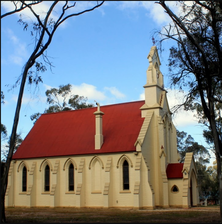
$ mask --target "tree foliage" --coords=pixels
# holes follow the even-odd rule
[[[1,153],[2,156],[1,159],[4,163],[6,161],[9,149],[10,139],[10,138],[9,136],[7,144],[3,146]],[[21,144],[23,140],[22,136],[21,138],[21,133],[17,134],[16,135],[15,147],[13,153],[14,154],[17,150],[18,148]]]
[[[194,139],[192,136],[187,134],[186,132],[177,130],[177,147],[180,154],[181,158],[180,162],[184,162],[185,156],[187,152],[193,152],[196,166],[197,174],[197,180],[199,188],[199,197],[204,200],[208,198],[214,199],[214,200],[218,201],[219,197],[218,178],[217,178],[215,166],[211,167],[213,166],[207,167],[209,163],[210,155],[208,151],[203,145],[199,145]]]
[[[3,124],[1,124],[1,141],[4,141],[7,137],[7,130],[5,125]]]
[[[213,150],[216,155],[216,151],[214,145],[214,138],[213,133],[210,127],[207,119],[203,111],[203,107],[198,103],[194,103],[193,108],[196,109],[197,114],[196,115],[197,119],[198,117],[198,122],[204,125],[205,127],[204,132],[203,130],[203,135],[206,141]],[[221,140],[222,138],[222,103],[220,102],[215,102],[215,112],[216,128],[218,133],[220,137]],[[218,97],[219,99],[222,95],[222,88],[219,88],[215,90]]]
[[[71,94],[72,86],[69,84],[66,85],[60,85],[59,88],[52,88],[48,90],[45,92],[47,99],[47,103],[49,104],[49,108],[45,109],[44,113],[50,113],[63,111],[81,109],[94,106],[93,105],[93,104],[86,104],[87,98],[83,97],[84,96],[75,95]],[[35,123],[37,120],[41,115],[42,114],[38,112],[30,116],[30,119]]]
[[[216,166],[212,166],[208,167],[199,162],[196,163],[197,173],[197,177],[199,189],[199,193],[200,199],[204,199],[202,200],[208,199],[212,199],[216,201],[217,203],[219,200],[219,185],[217,175],[217,168]]]
[[[187,152],[193,152],[195,161],[197,161],[202,164],[205,165],[209,163],[210,155],[207,149],[202,145],[200,145],[197,141],[196,143],[194,139],[190,134],[189,136],[186,132],[177,130],[177,147],[180,154],[181,158],[180,162],[184,162],[185,156]]]
[[[3,91],[1,91],[1,103],[4,104],[5,103],[4,99],[5,97]]]

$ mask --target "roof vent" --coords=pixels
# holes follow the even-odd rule
[[[97,106],[97,110],[98,111],[94,112],[96,118],[95,121],[95,132],[96,130],[95,139],[95,149],[97,150],[101,149],[103,142],[102,124],[102,116],[105,114],[101,111],[100,110],[100,105],[99,103],[95,101]]]

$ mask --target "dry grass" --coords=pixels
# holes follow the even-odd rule
[[[188,209],[161,209],[149,210],[127,209],[123,209],[111,208],[107,209],[89,208],[6,208],[6,216],[7,222],[14,223],[96,223],[153,223],[220,223],[220,217],[219,206],[209,206],[207,207],[199,207]]]

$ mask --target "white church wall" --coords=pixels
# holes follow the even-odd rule
[[[140,174],[141,176],[140,196],[140,206],[144,208],[151,209],[152,209],[155,207],[154,194],[154,190],[150,187],[152,187],[150,184],[150,173],[149,168],[146,163],[143,157],[142,156],[141,166],[141,170]]]
[[[178,163],[179,161],[179,159],[177,147],[177,138],[176,129],[173,123],[172,122],[171,138],[170,137],[171,145],[171,152],[172,156],[171,157],[171,161],[169,162],[174,163]]]
[[[182,207],[183,203],[182,197],[183,189],[183,179],[170,179],[169,181],[168,179],[168,184],[169,188],[168,186],[169,198],[169,205],[172,207]],[[173,189],[175,185],[176,189]],[[176,191],[176,190],[177,187],[178,191]]]
[[[9,196],[6,197],[6,206],[23,206],[54,207],[65,206],[88,207],[102,207],[105,205],[111,207],[123,207],[127,206],[131,207],[135,206],[143,206],[143,203],[139,199],[139,194],[142,192],[136,192],[137,183],[141,184],[140,171],[135,169],[136,160],[137,156],[132,152],[122,154],[101,154],[96,156],[88,155],[84,156],[84,164],[81,168],[82,156],[77,156],[54,158],[48,158],[30,159],[24,160],[27,167],[29,167],[27,174],[27,185],[32,187],[30,191],[22,192],[21,187],[21,172],[14,172],[14,178],[10,181],[18,186],[14,190],[14,205],[11,201],[9,204]],[[122,163],[127,160],[129,167],[129,190],[123,190],[122,173]],[[68,167],[71,162],[74,163],[74,182],[75,188],[73,192],[68,190]],[[48,164],[50,171],[50,191],[44,191],[45,169]],[[23,160],[17,160],[14,165],[16,170]],[[112,159],[110,170],[106,167],[111,157]],[[30,176],[32,164],[35,163],[35,167]],[[150,201],[146,198],[147,202],[145,202],[148,206],[152,206]],[[144,187],[145,188],[149,187],[147,183],[143,183]],[[143,175],[147,177],[147,171],[145,170]],[[146,188],[142,191],[146,192]]]

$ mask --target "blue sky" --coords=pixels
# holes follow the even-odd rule
[[[144,99],[144,89],[143,87],[146,83],[146,71],[149,65],[147,56],[153,44],[152,37],[155,29],[159,30],[171,21],[160,5],[157,4],[153,1],[142,2],[138,1],[109,1],[104,3],[101,7],[95,10],[68,20],[57,30],[52,42],[47,51],[47,54],[54,66],[52,70],[48,67],[46,72],[42,73],[43,83],[40,83],[37,88],[33,85],[26,84],[20,116],[18,131],[24,139],[33,126],[33,122],[29,119],[31,115],[37,112],[42,113],[48,106],[46,102],[45,91],[49,88],[68,84],[72,85],[73,94],[77,94],[88,98],[87,102],[95,104],[94,99],[102,105],[134,101]],[[1,104],[1,121],[7,128],[8,134],[10,135],[13,122],[19,86],[15,88],[11,89],[20,75],[23,67],[33,49],[34,40],[31,36],[29,31],[24,31],[21,25],[17,22],[19,18],[17,14],[2,19],[1,24],[1,89],[5,95],[5,104]],[[193,136],[195,140],[204,145],[206,144],[202,136],[202,127],[193,116],[191,112],[180,111],[173,118],[176,128],[180,131],[184,131]],[[169,51],[172,42],[164,42],[164,52],[160,54],[161,65],[160,69],[164,77],[165,87],[168,91],[168,100],[171,107],[183,99],[183,94],[174,89],[170,90],[169,74],[167,65],[168,61]],[[77,0],[75,11],[88,8],[92,2],[78,2]],[[2,13],[9,10],[10,6],[8,2],[1,2]],[[41,7],[41,13],[46,8],[49,3],[45,1]],[[30,14],[25,11],[24,19],[30,18]],[[174,2],[168,2],[168,4],[173,5],[175,10],[178,10]]]

